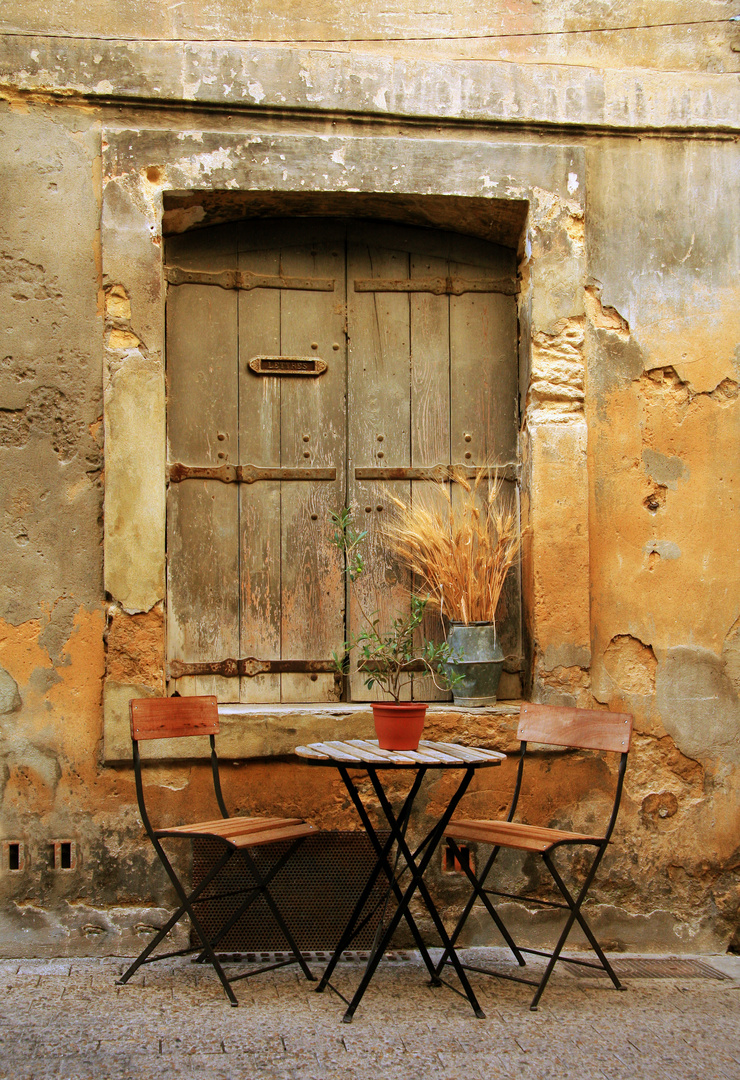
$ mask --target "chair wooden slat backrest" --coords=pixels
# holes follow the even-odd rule
[[[627,753],[631,739],[633,716],[629,714],[526,703],[521,706],[519,725],[517,735],[522,742],[532,742],[565,747]]]
[[[207,736],[210,740],[210,754],[214,791],[221,815],[227,819],[229,815],[223,798],[214,736],[219,733],[219,720],[217,698],[213,696],[195,697],[172,697],[132,699],[129,705],[135,779],[138,803],[143,823],[155,846],[152,826],[146,810],[141,771],[141,762],[138,745],[139,741],[197,736]]]
[[[196,697],[146,698],[131,700],[130,707],[131,737],[135,740],[145,740],[194,736],[198,735],[213,736],[219,733],[219,720],[216,696]]]

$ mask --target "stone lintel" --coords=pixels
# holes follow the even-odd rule
[[[351,54],[311,48],[259,46],[251,42],[125,41],[52,36],[4,39],[0,51],[0,83],[30,92],[76,94],[105,102],[183,103],[213,107],[360,114],[367,116],[491,123],[516,127],[536,125],[622,131],[673,130],[680,132],[732,132],[740,128],[740,81],[736,73],[681,72],[593,68],[570,65],[412,59],[356,52]],[[219,71],[218,78],[204,79],[203,72]]]

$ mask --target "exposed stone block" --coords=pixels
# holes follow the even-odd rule
[[[10,674],[0,667],[0,714],[6,714],[14,712],[21,708],[22,703],[17,684]]]

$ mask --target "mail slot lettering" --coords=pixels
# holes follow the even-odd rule
[[[256,375],[285,376],[318,376],[327,370],[327,363],[319,357],[287,356],[257,356],[249,359],[248,366]]]

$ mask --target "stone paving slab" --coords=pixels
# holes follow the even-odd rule
[[[320,996],[295,968],[284,968],[235,985],[241,1007],[231,1008],[212,972],[184,958],[168,959],[145,969],[122,988],[114,982],[128,964],[120,958],[73,960],[0,960],[0,1080],[171,1080],[335,1080],[514,1080],[740,1080],[740,957],[702,957],[728,979],[631,979],[621,994],[606,980],[580,978],[562,965],[556,972],[536,1014],[529,1011],[530,989],[510,982],[472,977],[487,1019],[476,1019],[466,1001],[445,987],[431,988],[419,956],[409,952],[399,961],[382,963],[351,1025],[342,1024],[343,1002],[329,990]],[[339,964],[333,981],[346,996],[358,983],[363,966],[357,959]],[[467,950],[474,963],[507,963],[502,949]],[[318,973],[324,961],[313,961]]]

